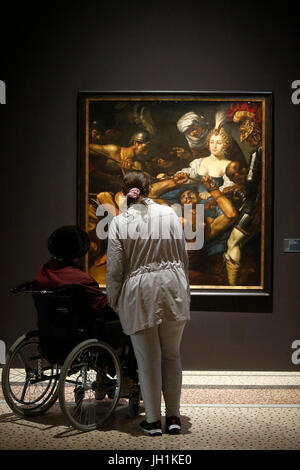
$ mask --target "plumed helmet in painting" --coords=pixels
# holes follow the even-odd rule
[[[146,131],[138,131],[133,134],[131,138],[131,142],[135,142],[134,141],[147,144],[150,143],[150,134]]]

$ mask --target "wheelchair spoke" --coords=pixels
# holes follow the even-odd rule
[[[24,356],[22,352],[23,351],[18,351],[17,356],[23,364],[25,369],[26,369],[27,364],[25,358],[24,360]]]
[[[119,388],[121,377],[121,373],[118,358],[114,351],[107,344],[94,340],[87,340],[79,345],[72,352],[66,360],[62,369],[58,392],[59,396],[60,405],[67,420],[72,426],[83,431],[87,431],[98,428],[111,414],[117,404],[119,396]],[[74,369],[74,365],[80,363],[81,367],[74,376],[70,375]],[[109,368],[111,376],[116,377],[115,382],[106,374]],[[111,398],[106,397],[107,393],[115,388],[115,392],[111,394]],[[72,386],[70,379],[77,382]]]
[[[3,393],[8,404],[14,412],[22,416],[36,416],[45,412],[57,399],[57,394],[56,390],[58,382],[58,367],[48,364],[42,365],[43,360],[39,351],[39,337],[26,338],[25,336],[18,340],[9,352],[9,361],[3,366],[2,383]],[[47,370],[47,375],[43,372]]]
[[[81,421],[81,418],[80,418],[82,414],[82,408],[79,404],[79,406],[76,405],[74,408],[72,413],[74,417],[74,419]]]
[[[28,387],[28,384],[31,382],[27,379],[26,379],[23,389],[21,396],[21,399],[20,400],[22,404],[24,402],[24,398]]]

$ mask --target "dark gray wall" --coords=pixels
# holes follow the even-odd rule
[[[30,298],[9,295],[8,288],[31,277],[48,256],[44,240],[57,225],[76,223],[77,94],[78,90],[227,91],[272,91],[274,95],[274,150],[273,155],[274,175],[274,243],[273,294],[270,299],[196,298],[193,302],[192,319],[186,329],[182,346],[184,369],[217,370],[299,370],[300,366],[291,364],[291,342],[300,338],[299,319],[299,294],[300,254],[284,254],[282,250],[283,238],[299,237],[299,141],[300,107],[291,102],[291,83],[300,77],[299,54],[299,19],[289,5],[272,8],[254,3],[244,8],[242,2],[202,3],[151,2],[148,6],[136,6],[130,2],[115,6],[86,2],[80,7],[73,4],[68,8],[55,5],[51,2],[43,12],[33,11],[26,5],[6,12],[0,20],[8,25],[7,32],[1,31],[1,58],[0,79],[7,83],[7,104],[0,106],[1,191],[1,310],[0,338],[9,346],[15,338],[36,324]]]

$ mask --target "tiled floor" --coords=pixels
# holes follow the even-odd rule
[[[71,449],[84,450],[228,450],[276,450],[300,450],[300,373],[246,372],[210,372],[184,371],[181,406],[182,420],[182,434],[178,436],[170,436],[165,434],[161,437],[153,438],[143,435],[137,426],[144,416],[142,408],[140,417],[132,419],[127,416],[126,400],[122,400],[113,417],[99,430],[86,433],[82,433],[66,426],[63,416],[57,403],[45,415],[27,420],[15,416],[5,403],[1,391],[0,398],[0,450],[67,450]]]

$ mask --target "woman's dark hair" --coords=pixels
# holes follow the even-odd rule
[[[146,174],[141,171],[136,170],[134,171],[128,171],[124,176],[122,186],[122,190],[125,197],[132,188],[137,188],[140,190],[140,194],[138,198],[134,199],[129,196],[127,198],[127,204],[128,208],[131,204],[142,204],[146,205],[145,200],[149,193],[150,189],[150,179]]]

